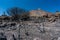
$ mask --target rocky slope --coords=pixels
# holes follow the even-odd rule
[[[22,22],[18,22],[20,23],[14,22],[3,22],[1,23],[0,21],[0,40],[60,40],[60,21],[54,22],[50,23],[52,22],[46,22],[40,23],[36,23],[29,21],[24,21]]]
[[[8,16],[0,16],[0,40],[60,40],[60,12],[57,12],[54,16],[52,13],[43,11],[41,10],[32,10],[34,11],[30,11],[29,18],[29,20],[27,21],[21,21],[17,22],[14,20],[12,20],[12,17]],[[25,16],[24,17],[25,19]],[[27,17],[27,19],[28,19],[28,18]]]

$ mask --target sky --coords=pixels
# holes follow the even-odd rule
[[[27,10],[37,10],[39,7],[42,11],[43,10],[54,13],[54,12],[59,11],[60,11],[60,0],[0,0],[0,15],[9,8],[15,7],[19,7]]]

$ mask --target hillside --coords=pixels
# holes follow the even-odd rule
[[[12,17],[11,16],[0,16],[0,40],[60,40],[60,15],[59,15],[60,14],[59,12],[55,14],[52,14],[52,13],[47,12],[45,13],[45,11],[38,10],[38,14],[36,13],[36,11],[31,12],[29,16],[29,20],[22,20],[20,19],[20,21],[16,21],[12,19]],[[43,12],[43,13],[42,13]],[[39,13],[40,13],[40,14]],[[36,15],[37,14],[37,15]],[[23,18],[24,19],[24,18]]]

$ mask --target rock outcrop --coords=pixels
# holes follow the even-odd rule
[[[46,12],[42,10],[33,10],[31,11],[30,12],[30,16],[37,16],[35,17],[47,16],[47,12]]]

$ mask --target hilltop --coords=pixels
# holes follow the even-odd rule
[[[31,20],[36,21],[34,20],[38,21],[42,21],[42,20],[50,22],[54,22],[59,19],[60,19],[60,12],[58,10],[57,12],[53,14],[53,13],[42,10],[36,9],[38,10],[32,10],[27,13],[17,14],[15,19],[14,16],[8,16],[4,14],[5,15],[0,16],[0,21],[4,20],[5,21],[15,21],[19,19],[19,21],[33,21]],[[19,18],[18,19],[18,17],[19,17]]]

